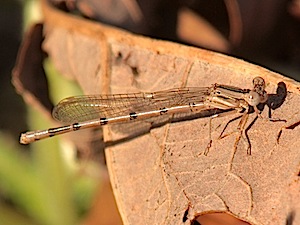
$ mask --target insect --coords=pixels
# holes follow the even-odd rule
[[[256,76],[253,80],[253,89],[243,89],[233,86],[218,84],[214,84],[208,87],[191,87],[177,88],[161,91],[145,93],[116,94],[108,95],[87,95],[71,97],[64,99],[55,106],[52,114],[55,119],[64,123],[69,123],[69,125],[62,126],[45,130],[31,131],[21,134],[20,143],[24,144],[28,144],[35,141],[65,133],[79,130],[107,125],[147,119],[160,116],[166,114],[171,114],[195,112],[200,114],[213,109],[222,110],[211,117],[218,116],[220,112],[231,111],[242,113],[242,117],[238,126],[241,135],[247,121],[250,106],[253,107],[259,117],[260,113],[257,107],[260,103],[265,103],[269,97],[265,89],[265,82],[263,78]],[[247,137],[248,142],[250,147],[249,137]]]

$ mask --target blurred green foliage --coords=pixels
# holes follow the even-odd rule
[[[11,225],[33,225],[37,224],[50,225],[69,225],[79,224],[82,217],[89,210],[94,193],[100,183],[99,176],[95,175],[94,171],[98,171],[99,167],[92,162],[85,162],[83,169],[75,155],[75,151],[70,144],[64,142],[58,137],[34,143],[27,147],[16,144],[16,137],[12,137],[0,131],[0,224]],[[81,94],[80,90],[74,82],[63,79],[57,72],[49,60],[46,60],[44,65],[48,79],[51,98],[56,103],[61,99],[67,96]],[[29,129],[43,129],[53,126],[50,121],[33,107],[28,105],[27,116]],[[31,22],[39,17],[38,1],[34,0],[21,1],[24,7],[24,27],[28,27]],[[4,5],[9,7],[9,2]]]

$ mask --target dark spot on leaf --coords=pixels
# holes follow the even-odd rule
[[[188,219],[187,215],[188,216],[189,207],[188,207],[185,212],[183,216],[183,222],[186,222]]]
[[[295,212],[292,211],[292,213],[291,211],[287,217],[286,221],[286,225],[293,225],[294,218],[295,216]]]
[[[138,76],[139,75],[138,68],[136,67],[131,67],[132,73],[134,76]]]

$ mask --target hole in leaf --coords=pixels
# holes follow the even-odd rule
[[[211,225],[219,225],[223,224],[230,225],[251,225],[250,223],[246,222],[235,217],[227,213],[223,212],[217,212],[213,213],[209,213],[203,214],[195,218],[195,219],[192,224]]]

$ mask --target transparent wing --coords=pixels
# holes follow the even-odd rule
[[[175,106],[179,106],[199,103],[204,102],[207,96],[211,93],[212,87],[197,87],[195,88],[180,88],[148,93],[115,94],[111,95],[86,95],[67,98],[58,103],[53,110],[53,117],[59,121],[68,123],[79,122],[100,118],[108,118],[125,115],[133,112],[137,113],[142,112],[146,112],[163,108],[169,108]]]

